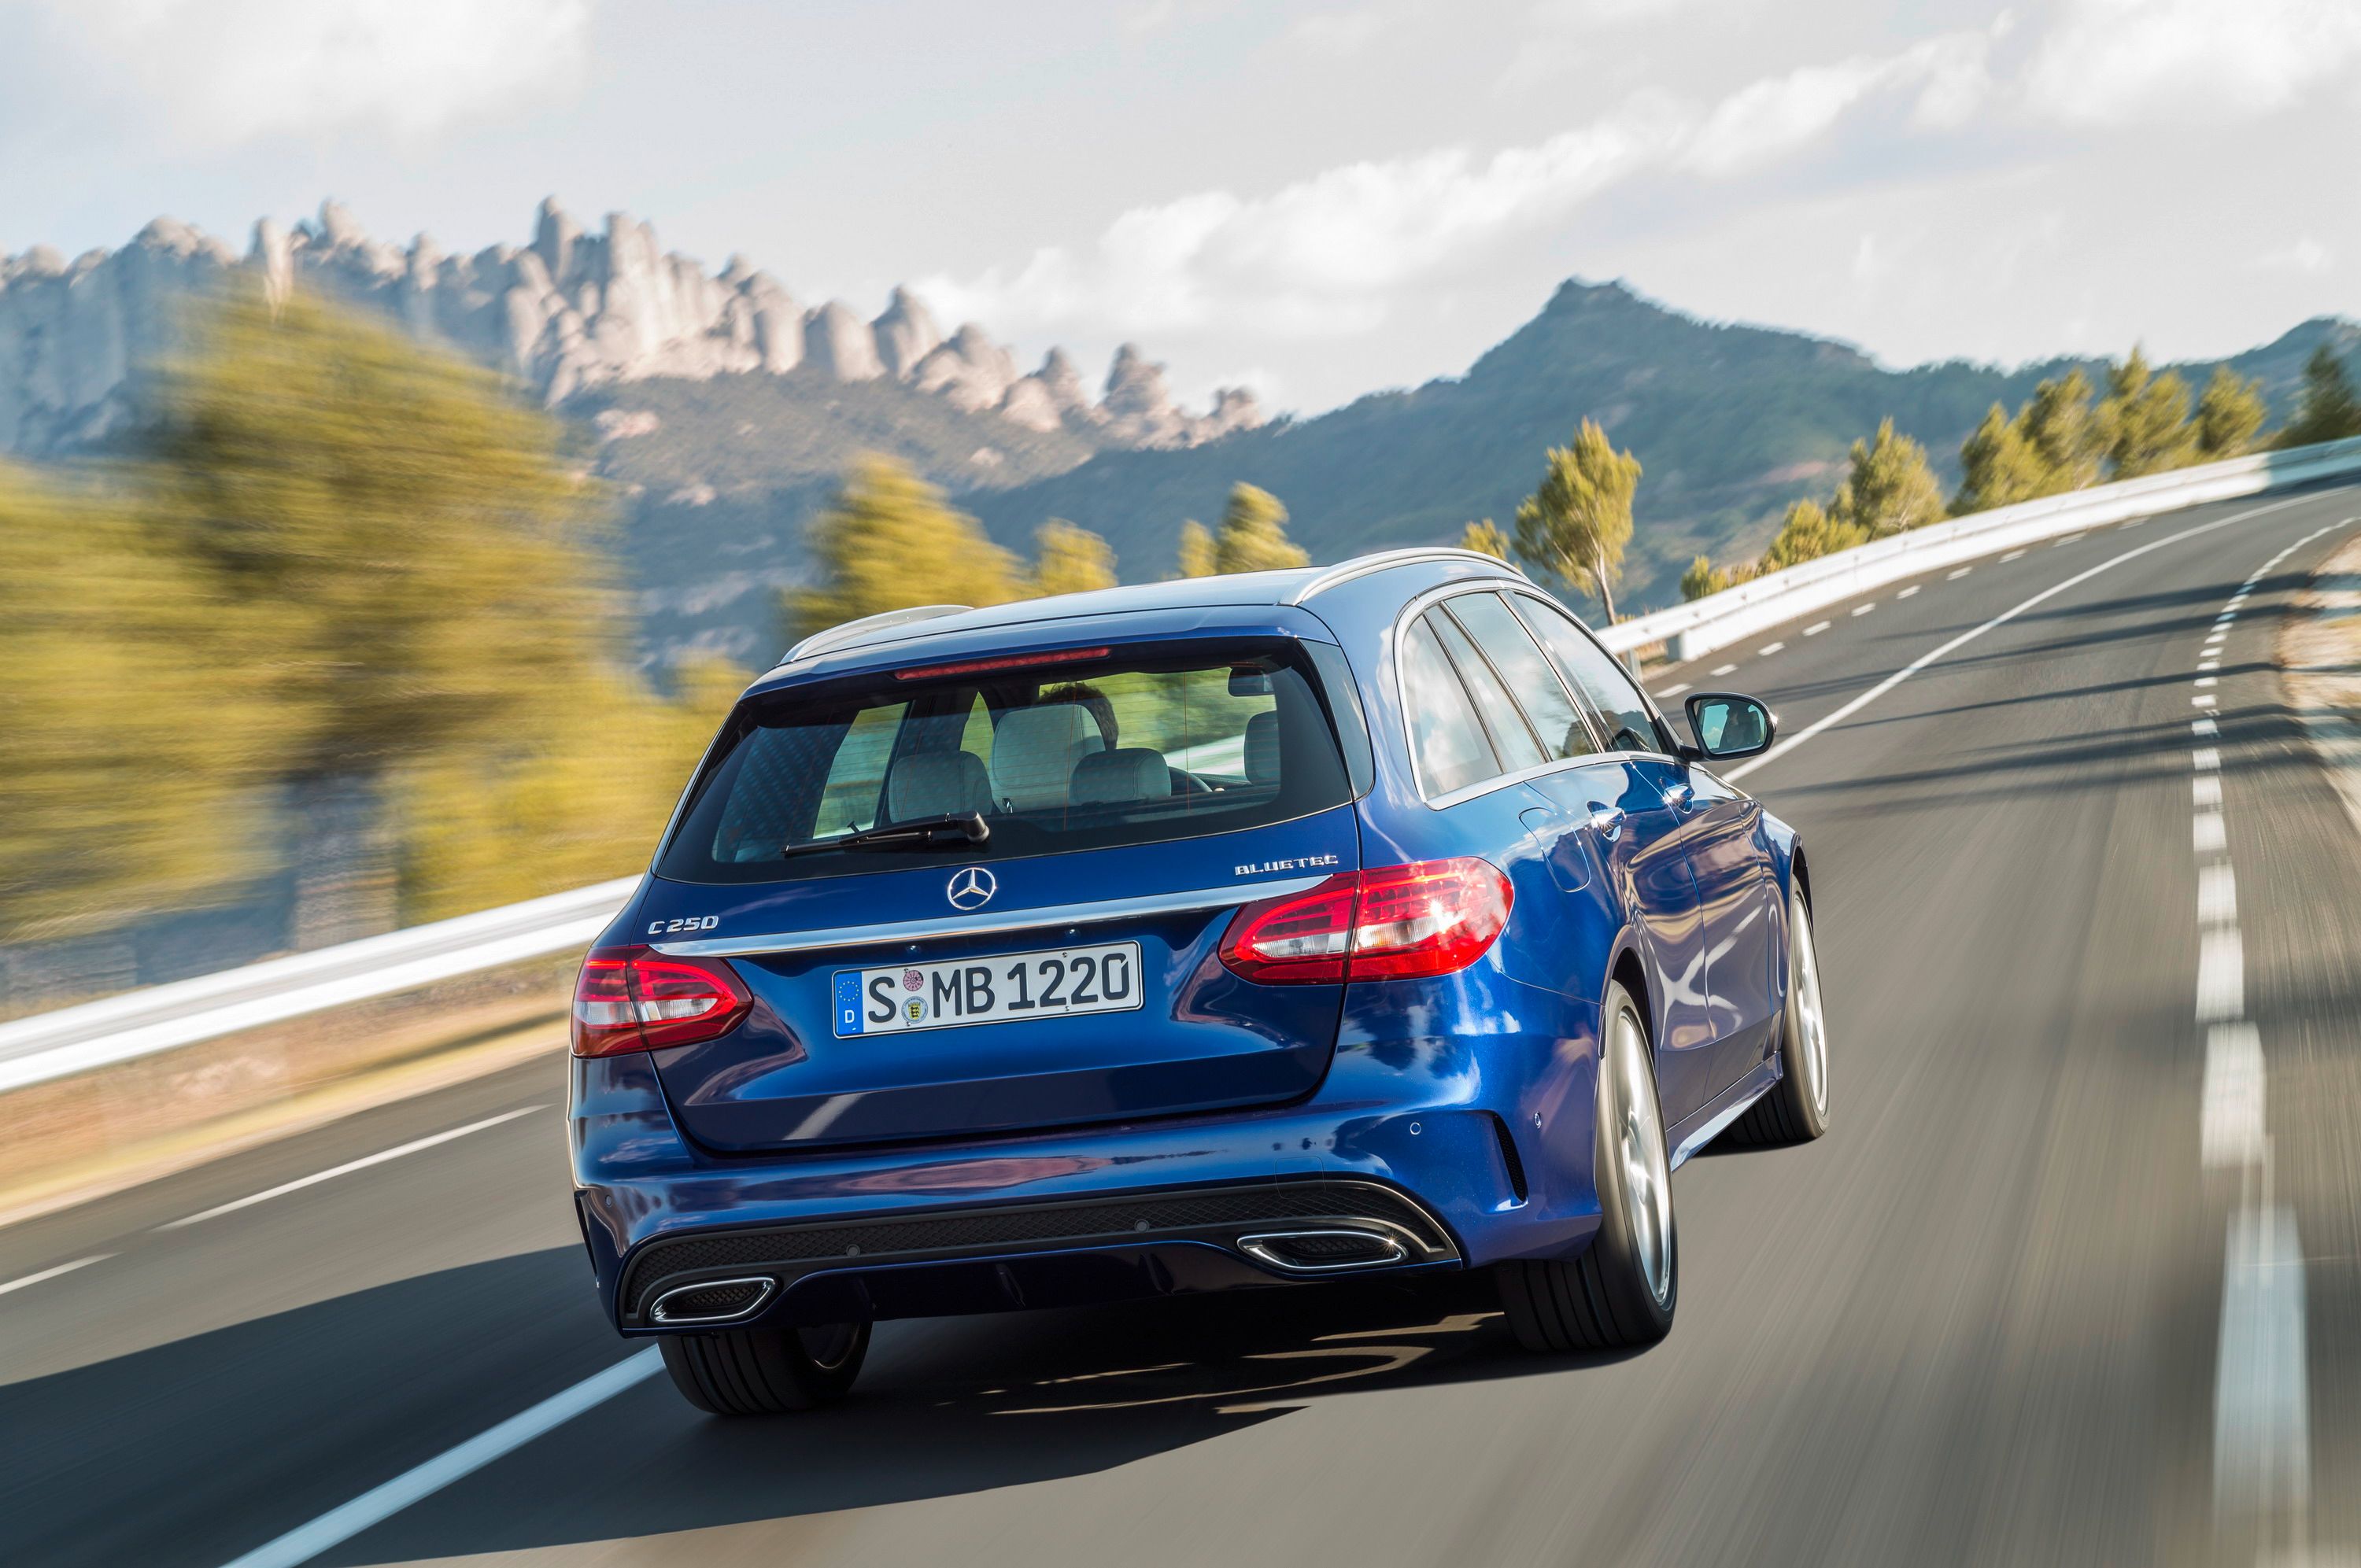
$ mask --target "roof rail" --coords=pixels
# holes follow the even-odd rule
[[[906,608],[848,621],[806,637],[795,644],[780,661],[782,664],[823,652],[858,640],[863,634],[918,621],[970,611],[973,607],[950,603]]]
[[[1455,547],[1431,546],[1384,551],[1352,558],[1324,570],[1293,591],[1283,602],[1299,607],[1316,595],[1349,580],[1394,567],[1423,561],[1462,560],[1487,564],[1524,576],[1521,568],[1485,553]]]

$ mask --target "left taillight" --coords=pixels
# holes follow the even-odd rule
[[[1234,972],[1258,983],[1292,984],[1434,977],[1466,968],[1485,955],[1504,927],[1514,897],[1510,883],[1496,867],[1478,858],[1462,857],[1341,873],[1305,892],[1245,906],[1234,917],[1219,947],[1221,961]]]
[[[587,958],[577,980],[572,1009],[572,1050],[578,1057],[597,1057],[692,1044],[716,1037],[736,1027],[752,1009],[752,995],[729,964],[721,960],[667,957],[643,946],[595,948]]]

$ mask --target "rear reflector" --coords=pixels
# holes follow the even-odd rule
[[[642,945],[593,949],[577,980],[572,1012],[572,1050],[577,1057],[595,1057],[691,1044],[713,1038],[734,1029],[752,1008],[752,995],[725,960],[666,958]]]
[[[1505,875],[1481,858],[1463,857],[1338,874],[1306,892],[1245,906],[1234,917],[1219,948],[1223,963],[1243,978],[1263,983],[1336,983],[1352,981],[1435,976],[1464,969],[1483,956],[1505,925],[1514,894]]]
[[[1086,662],[1109,657],[1110,648],[1103,646],[1031,654],[1003,656],[940,664],[895,671],[895,679],[906,681],[1010,670],[1034,666]]]

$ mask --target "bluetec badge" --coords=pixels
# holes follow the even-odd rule
[[[864,1028],[860,990],[860,974],[856,971],[838,972],[834,978],[834,1002],[838,1016],[836,1032],[840,1035],[862,1033]]]

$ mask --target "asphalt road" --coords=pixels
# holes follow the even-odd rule
[[[1810,841],[1833,1025],[1834,1129],[1808,1148],[1701,1156],[1675,1178],[1686,1278],[1674,1335],[1643,1355],[1550,1362],[1521,1356],[1478,1296],[1360,1288],[883,1327],[855,1398],[818,1419],[727,1424],[697,1417],[658,1376],[572,1419],[324,1553],[320,1563],[2191,1563],[2354,1560],[2361,1540],[2361,839],[2304,750],[2269,659],[2285,601],[2361,507],[2352,488],[2197,509],[1932,576],[1655,677],[1756,691],[1795,734],[1957,637],[1984,630],[1745,778]],[[623,1360],[595,1309],[566,1201],[555,1057],[0,1233],[0,1562],[221,1565]],[[513,1118],[169,1230],[157,1227],[518,1110]],[[2210,647],[2224,603],[2277,555]]]

